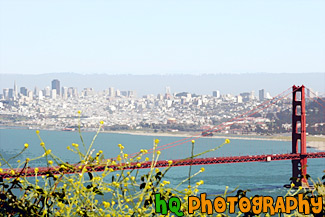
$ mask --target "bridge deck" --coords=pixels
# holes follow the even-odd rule
[[[225,157],[196,158],[192,159],[177,159],[173,160],[172,167],[181,166],[197,165],[218,164],[234,163],[255,162],[263,162],[285,160],[298,160],[301,158],[325,158],[325,152],[316,152],[312,153],[307,153],[306,155],[294,154],[280,154],[258,155],[241,156]],[[12,169],[15,171],[15,175],[10,174],[10,169],[4,169],[2,173],[0,173],[0,177],[5,178],[13,178],[19,176],[27,176],[25,177],[35,176],[34,168],[27,168],[23,169],[22,168],[18,169]],[[138,162],[133,162],[127,165],[123,164],[112,166],[107,167],[115,170],[119,170],[123,169],[127,170],[134,169],[146,169],[151,167],[151,161],[141,163],[140,167],[136,166]],[[63,171],[60,167],[56,166],[57,167],[40,167],[37,176],[45,175],[50,173],[55,174],[59,174]],[[97,172],[104,171],[105,167],[106,166],[100,165],[86,167],[88,171]],[[65,174],[80,173],[82,170],[78,168],[78,165],[74,165],[74,168],[70,168],[63,170]],[[168,160],[161,160],[157,162],[156,167],[168,167],[169,165]]]

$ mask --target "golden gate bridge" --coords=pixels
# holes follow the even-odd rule
[[[291,92],[289,88],[271,99],[248,111],[230,120],[209,129],[199,134],[181,139],[164,145],[158,146],[155,150],[151,149],[146,154],[152,153],[154,151],[161,151],[175,147],[203,137],[206,133],[210,133],[219,131],[234,124],[244,120],[265,109],[273,105],[279,101],[285,98],[290,94],[292,94],[292,149],[291,153],[285,154],[269,154],[242,156],[220,157],[196,158],[177,159],[172,161],[166,160],[160,160],[156,162],[155,167],[169,167],[197,165],[220,164],[254,162],[265,162],[287,160],[291,160],[292,164],[292,182],[297,186],[308,187],[308,182],[306,177],[307,171],[307,158],[325,158],[325,152],[319,152],[307,153],[306,146],[306,120],[305,97],[305,86],[293,86]],[[112,168],[113,170],[144,169],[151,168],[153,162],[149,161],[145,161],[139,166],[138,162],[124,163],[109,166],[97,165],[88,166],[86,171],[93,172],[100,172],[105,170],[105,168]],[[35,176],[35,168],[18,168],[14,169],[15,173],[14,175],[9,172],[13,169],[4,169],[2,173],[0,173],[0,178],[14,178],[20,176]],[[56,174],[61,174],[62,170],[59,166],[55,166],[51,167],[39,167],[38,169],[37,175]],[[65,174],[79,173],[83,170],[76,164],[63,170]],[[312,98],[311,99],[324,108],[323,104]],[[134,153],[129,156],[135,156],[140,153]],[[323,102],[325,102],[323,99],[319,98]]]

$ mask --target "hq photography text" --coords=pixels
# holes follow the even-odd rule
[[[304,197],[302,193],[298,194],[298,198],[291,196],[284,197],[280,196],[276,198],[276,200],[269,196],[256,196],[251,198],[245,197],[240,198],[231,196],[225,198],[223,197],[217,197],[213,200],[207,199],[207,193],[201,193],[200,197],[194,196],[188,196],[188,214],[192,214],[196,211],[210,215],[214,213],[225,213],[228,207],[228,212],[231,214],[235,213],[236,207],[240,212],[245,213],[251,212],[257,215],[261,213],[268,213],[272,215],[276,213],[283,213],[290,214],[292,211],[297,209],[299,213],[308,215],[312,213],[315,214],[319,214],[322,210],[323,204],[323,200],[321,196],[311,198],[310,201],[303,198]],[[155,212],[165,215],[169,212],[173,213],[178,216],[184,216],[184,212],[181,210],[182,202],[178,197],[172,197],[167,201],[162,198],[160,193],[155,193]]]

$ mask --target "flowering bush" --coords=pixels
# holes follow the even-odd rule
[[[143,159],[145,154],[149,151],[141,149],[134,157],[129,157],[124,151],[124,146],[119,144],[120,153],[116,158],[112,159],[104,160],[102,150],[94,154],[93,144],[103,124],[101,120],[100,126],[90,145],[88,147],[82,142],[83,150],[76,142],[66,148],[77,154],[80,160],[78,164],[69,164],[63,161],[50,150],[42,139],[37,129],[36,133],[40,140],[40,145],[44,150],[44,154],[32,159],[27,158],[23,161],[18,160],[19,165],[17,169],[13,169],[7,160],[0,156],[2,161],[12,169],[0,169],[0,173],[6,173],[11,175],[11,179],[0,180],[1,193],[0,215],[35,216],[147,216],[155,213],[154,197],[156,193],[160,193],[163,197],[176,196],[181,200],[182,204],[181,210],[186,212],[187,206],[187,199],[189,195],[197,195],[199,191],[198,187],[204,183],[202,180],[191,186],[190,185],[183,189],[179,189],[181,185],[195,176],[204,171],[203,167],[193,175],[190,174],[188,178],[184,180],[176,187],[171,186],[169,181],[163,179],[165,175],[173,164],[172,160],[168,160],[168,167],[161,170],[155,167],[161,152],[156,150],[159,140],[154,140],[151,165],[146,174],[139,177],[139,169],[143,163],[148,161],[148,158]],[[39,168],[35,168],[33,172],[34,177],[27,177],[25,172],[31,162],[45,158],[49,169],[41,172]],[[12,158],[16,158],[30,146],[26,142],[22,151]],[[195,157],[210,151],[214,151],[223,145],[191,157]],[[136,168],[129,170],[130,165],[136,165]],[[97,168],[101,168],[101,172],[94,172]],[[80,132],[81,142],[83,139]],[[227,139],[224,144],[229,143]],[[198,212],[193,215],[198,215]]]

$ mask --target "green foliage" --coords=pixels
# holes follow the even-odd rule
[[[155,151],[160,140],[154,139],[151,166],[147,174],[139,177],[139,169],[126,170],[125,168],[133,164],[140,168],[142,163],[147,162],[148,158],[143,159],[148,150],[141,150],[137,155],[130,157],[123,152],[124,146],[119,143],[120,153],[114,160],[104,160],[104,156],[101,150],[94,154],[93,144],[104,122],[101,122],[100,126],[90,145],[87,147],[84,143],[80,132],[80,136],[82,143],[82,147],[75,143],[67,147],[68,150],[78,155],[80,163],[73,165],[64,162],[47,148],[38,131],[36,133],[40,140],[40,145],[44,150],[44,154],[33,159],[29,159],[19,162],[18,169],[13,169],[8,161],[1,156],[1,160],[12,169],[4,170],[16,178],[1,180],[0,203],[1,216],[13,215],[18,216],[147,216],[155,213],[154,197],[155,193],[160,193],[166,197],[173,196],[179,197],[183,203],[181,210],[186,211],[187,205],[187,195],[196,195],[198,192],[198,186],[204,182],[199,182],[194,185],[184,189],[178,189],[180,185],[176,187],[171,187],[169,181],[164,180],[165,175],[172,165],[173,161],[169,161],[169,166],[161,171],[155,166],[160,155],[160,151]],[[47,164],[47,168],[53,168],[45,173],[40,174],[39,168],[34,168],[35,177],[26,177],[25,171],[29,166],[30,162],[46,158]],[[29,146],[25,144],[23,150],[10,160],[18,158]],[[203,168],[182,182],[183,183],[205,170]],[[103,172],[93,172],[97,168],[103,168]],[[78,172],[73,174],[65,174],[72,171]],[[220,147],[217,147],[208,151],[213,151]],[[1,168],[0,173],[5,172]],[[115,172],[114,167],[118,169]]]

